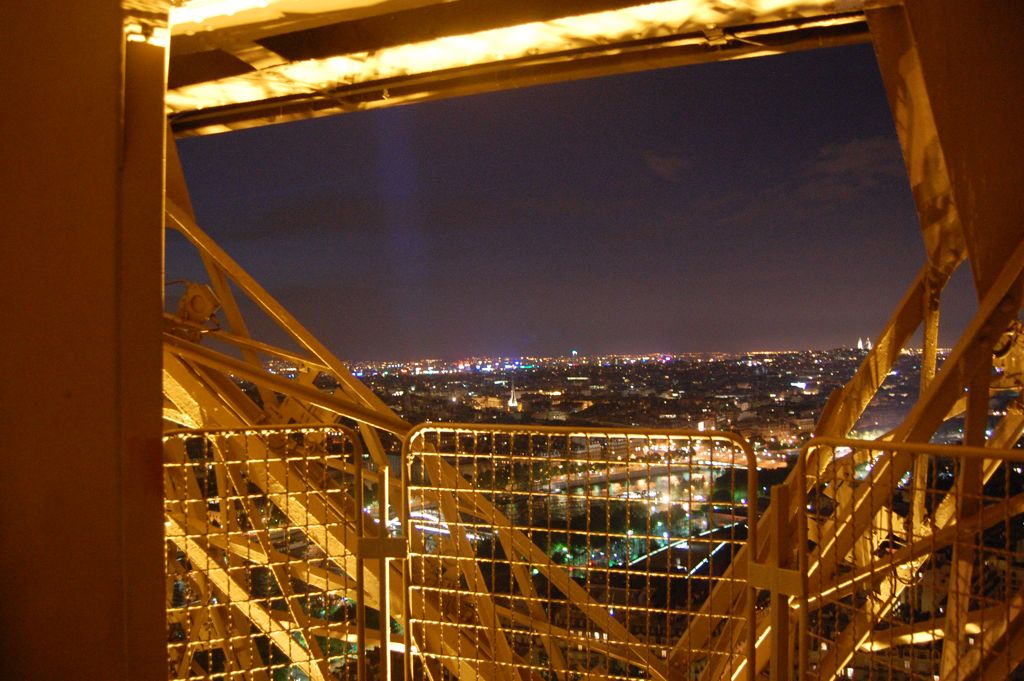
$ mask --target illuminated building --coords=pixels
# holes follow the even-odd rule
[[[1006,483],[1024,422],[1019,402],[991,414],[988,394],[1020,389],[1022,230],[1021,4],[1008,0],[740,0],[545,4],[422,0],[185,0],[168,26],[167,1],[43,2],[5,8],[4,274],[8,316],[3,391],[5,449],[0,502],[5,677],[153,679],[159,677],[212,677],[226,670],[259,679],[294,669],[311,678],[332,678],[368,661],[349,648],[395,650],[396,667],[438,678],[649,677],[740,678],[757,668],[786,679],[799,664],[809,676],[984,678],[1011,677],[1023,656],[1018,546],[1010,542],[1021,521],[1020,491]],[[870,40],[874,42],[920,216],[927,259],[851,382],[830,401],[815,434],[840,438],[851,430],[917,328],[924,328],[918,403],[882,443],[819,441],[744,538],[738,527],[739,488],[692,489],[677,498],[635,488],[639,472],[699,460],[706,468],[740,466],[745,444],[723,435],[445,429],[411,425],[387,409],[195,224],[172,138],[541,83]],[[186,235],[207,264],[222,329],[184,315],[162,316],[162,236],[165,225]],[[551,523],[572,517],[566,489],[590,477],[621,486],[621,505],[653,522],[642,528],[564,531],[573,540],[556,548]],[[959,265],[970,268],[978,300],[975,316],[939,369],[935,361],[941,290]],[[248,334],[234,295],[256,301],[302,348],[292,357]],[[964,447],[954,451],[927,444],[943,422],[964,413]],[[302,382],[302,369],[333,374],[340,387],[331,395]],[[265,372],[261,354],[297,363],[296,380]],[[677,508],[689,524],[684,538],[652,524]],[[404,442],[403,471],[392,470],[383,442]],[[501,476],[527,460],[548,481]],[[608,502],[582,491],[572,498],[591,512]],[[543,511],[548,552],[530,538]],[[196,288],[183,309],[202,309],[210,301]],[[261,400],[252,400],[230,377],[251,381]],[[377,631],[359,613],[386,612]],[[238,348],[237,357],[220,353],[205,338]]]

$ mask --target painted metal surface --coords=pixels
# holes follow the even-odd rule
[[[167,110],[178,134],[206,134],[244,127],[531,84],[692,63],[749,57],[868,39],[861,2],[824,0],[677,0],[643,3],[615,0],[600,2],[387,2],[377,3],[306,0],[192,2],[172,12],[172,45]]]
[[[209,132],[311,115],[480,91],[482,72],[540,82],[650,66],[769,53],[768,30],[813,32],[869,23],[921,220],[926,261],[852,380],[830,398],[798,466],[760,518],[747,520],[749,538],[736,544],[731,563],[707,582],[707,594],[679,611],[687,621],[673,630],[673,609],[639,605],[633,622],[664,616],[670,638],[645,641],[533,540],[551,529],[515,520],[499,503],[536,492],[489,485],[487,474],[530,458],[536,441],[564,465],[576,464],[556,440],[691,437],[695,434],[619,433],[427,425],[415,429],[386,408],[196,226],[179,182],[168,222],[191,240],[205,262],[224,328],[186,313],[210,308],[202,292],[180,314],[166,316],[164,378],[166,423],[198,430],[192,436],[217,442],[210,428],[230,428],[254,441],[243,458],[257,467],[259,504],[274,504],[335,567],[321,574],[293,558],[278,562],[313,576],[380,614],[376,634],[365,618],[354,622],[356,647],[384,650],[380,664],[358,667],[360,680],[391,667],[409,678],[566,678],[574,676],[722,679],[766,674],[772,678],[1009,678],[1022,665],[1022,579],[1017,576],[1024,511],[1016,484],[1024,413],[1018,344],[1024,247],[1019,191],[1024,170],[1006,152],[1019,128],[1022,77],[999,56],[985,56],[986,16],[1001,20],[1000,30],[1022,18],[1020,4],[992,1],[969,3],[906,1],[855,6],[838,3],[656,3],[661,13],[613,2],[596,13],[549,17],[522,32],[521,51],[496,55],[467,41],[451,52],[452,38],[512,29],[481,23],[432,43],[401,41],[360,58],[344,52],[274,62],[271,22],[260,26],[259,50],[243,44],[250,94],[232,95],[233,76],[183,85],[167,102],[180,108],[171,120],[180,132]],[[244,668],[246,653],[235,642],[261,637],[309,676],[327,678],[341,669],[327,639],[352,643],[349,633],[323,638],[303,610],[259,610],[230,578],[232,543],[215,539],[254,506],[210,519],[211,497],[190,506],[187,475],[168,495],[175,560],[189,569],[204,598],[241,604],[220,609],[220,658]],[[346,428],[372,494],[373,484],[391,494],[390,514],[377,507],[377,525],[395,530],[369,531],[362,504],[320,501],[323,491],[287,467],[299,464],[284,457],[274,478],[259,425],[273,424],[285,434],[316,428]],[[919,400],[901,424],[877,442],[844,441],[920,328],[924,343]],[[962,263],[971,266],[978,296],[976,314],[940,367],[936,364],[942,290]],[[297,342],[298,352],[251,337],[231,288],[233,283]],[[435,3],[337,6],[345,21],[371,21],[383,10],[441,12]],[[282,28],[278,34],[319,30],[321,52],[336,49],[338,14]],[[1000,96],[977,93],[967,108],[956,96],[960,84],[992,68]],[[237,40],[254,27],[243,14],[211,29],[211,40]],[[963,418],[963,447],[930,444],[942,426]],[[260,363],[263,356],[295,362],[296,378],[271,377]],[[225,470],[219,490],[231,488],[231,468],[243,460],[228,447],[210,470]],[[198,479],[202,472],[171,447],[168,462]],[[401,59],[429,48],[436,59],[415,70]],[[354,460],[319,465],[363,480]],[[329,374],[340,387],[328,396],[313,385],[318,374]],[[962,63],[952,64],[946,37],[961,37]],[[257,526],[244,548],[270,555]],[[182,650],[213,650],[212,640],[192,637]],[[506,587],[493,582],[497,563],[509,563]],[[584,631],[586,656],[565,644]],[[435,533],[413,514],[431,507]],[[174,658],[183,675],[193,670],[194,656]],[[284,599],[290,575],[274,565]],[[241,359],[210,347],[218,342],[236,347]],[[282,617],[304,635],[281,635]],[[701,12],[729,13],[712,27]],[[210,84],[212,113],[198,108]],[[582,584],[594,586],[593,570],[583,565]],[[387,456],[404,452],[398,476]],[[582,507],[593,509],[594,494],[581,493]],[[479,556],[486,535],[493,553]],[[251,381],[247,393],[231,375]],[[856,30],[832,38],[860,39]],[[594,53],[574,41],[595,42]],[[972,109],[983,124],[972,129]]]

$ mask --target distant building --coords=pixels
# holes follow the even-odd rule
[[[511,384],[510,395],[507,403],[510,411],[520,411],[521,409],[519,402],[517,398],[514,379],[513,379]]]
[[[499,397],[495,396],[474,396],[471,401],[477,409],[501,409],[505,406],[506,401]]]

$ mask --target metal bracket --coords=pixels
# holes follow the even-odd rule
[[[750,584],[756,588],[795,597],[801,595],[802,585],[802,574],[796,570],[775,567],[767,564],[750,559],[748,570]]]
[[[359,537],[356,547],[356,554],[359,558],[368,559],[405,558],[407,554],[407,544],[404,538],[381,537]]]

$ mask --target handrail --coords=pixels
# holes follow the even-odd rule
[[[1024,450],[998,447],[871,440],[822,436],[812,438],[802,445],[797,462],[796,472],[799,482],[796,486],[797,529],[800,543],[799,558],[800,587],[789,607],[797,609],[798,625],[798,679],[808,679],[810,635],[809,615],[812,610],[837,599],[849,596],[859,587],[871,587],[885,577],[885,571],[923,558],[939,548],[956,541],[956,527],[933,528],[930,533],[859,569],[843,574],[841,579],[820,586],[814,595],[809,594],[809,555],[807,546],[810,518],[807,513],[809,480],[807,463],[812,451],[819,448],[847,448],[853,451],[866,450],[979,461],[983,460],[1024,462]],[[959,521],[969,525],[986,526],[983,521],[993,514],[982,509],[970,517]],[[1024,494],[1006,501],[1013,508],[1024,511]],[[883,484],[880,480],[870,484]]]
[[[626,427],[591,427],[514,424],[452,423],[426,422],[414,426],[403,439],[402,456],[402,487],[403,491],[401,515],[403,534],[408,538],[411,532],[409,514],[405,511],[411,507],[410,485],[408,480],[409,466],[416,442],[424,432],[457,434],[465,434],[582,437],[673,439],[710,440],[729,444],[740,450],[745,458],[748,478],[747,511],[747,542],[756,545],[758,504],[757,459],[752,446],[739,435],[726,431],[705,431],[690,429],[649,429]],[[756,627],[750,626],[747,630],[745,652],[748,660],[752,660],[756,649]],[[746,617],[748,622],[755,622],[755,602],[753,587],[748,586],[747,610]],[[412,633],[410,629],[406,641],[406,674],[411,672]],[[404,614],[406,622],[410,622],[409,585],[407,580],[404,598]],[[752,681],[757,677],[755,665],[746,663],[746,678]],[[412,574],[411,556],[406,558],[405,574]],[[563,570],[560,566],[549,565],[547,569]],[[653,674],[661,675],[652,668]],[[418,644],[421,651],[424,645]]]

